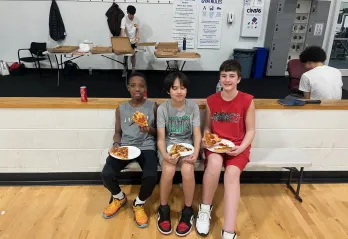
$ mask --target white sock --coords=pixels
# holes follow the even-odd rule
[[[224,239],[236,239],[237,237],[236,233],[235,232],[233,233],[228,232],[224,231],[223,230],[222,237]]]
[[[141,201],[137,195],[135,202],[135,205],[138,205],[145,204],[145,201]]]
[[[118,195],[113,195],[113,198],[120,200],[122,200],[124,198],[124,194],[121,190],[120,193],[116,194]]]
[[[211,205],[205,204],[202,203],[201,205],[201,209],[203,209],[211,211],[212,208]]]

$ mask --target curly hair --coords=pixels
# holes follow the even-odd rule
[[[142,78],[145,82],[145,85],[147,85],[147,80],[145,75],[139,72],[135,71],[136,72],[131,73],[129,77],[128,76],[129,81],[128,79],[128,85],[130,85],[131,79],[134,77],[138,77]]]
[[[326,54],[324,50],[321,47],[317,46],[309,46],[311,47],[307,47],[300,55],[300,59],[301,63],[314,62],[325,62],[326,58]]]

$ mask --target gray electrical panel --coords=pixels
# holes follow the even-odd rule
[[[271,0],[265,39],[265,47],[269,49],[269,56],[267,66],[266,75],[271,76],[282,76],[285,74],[287,63],[291,58],[298,58],[299,55],[305,47],[312,45],[322,46],[326,28],[326,24],[331,3],[330,1],[308,0]]]

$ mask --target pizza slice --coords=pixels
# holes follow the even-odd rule
[[[220,142],[218,145],[218,146],[222,146],[229,147],[229,145],[225,143]]]
[[[148,124],[147,120],[146,115],[138,111],[137,111],[133,114],[132,119],[137,125],[145,127],[146,126],[148,126]]]
[[[169,153],[169,155],[175,158],[179,157],[180,155],[180,145],[176,144],[174,144],[170,150]]]
[[[209,133],[210,132],[205,132],[204,134],[204,138],[205,142],[208,147],[211,147],[222,140],[223,139],[219,138],[217,134]]]
[[[219,153],[224,153],[232,150],[232,147],[226,146],[218,146],[220,147],[216,147],[214,150],[214,152]]]
[[[178,148],[179,152],[188,152],[193,150],[190,148],[188,148],[182,145],[178,145]]]
[[[121,159],[128,159],[128,147],[119,147],[114,153],[115,156],[120,158]]]

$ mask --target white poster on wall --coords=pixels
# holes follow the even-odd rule
[[[199,5],[199,18],[198,41],[198,48],[220,49],[221,42],[220,41],[221,37],[222,25],[223,3],[223,0],[199,0],[200,4]]]
[[[242,15],[241,31],[240,36],[243,37],[260,37],[263,22],[264,8],[264,0],[244,0],[243,17]]]
[[[178,42],[181,49],[183,42],[183,38],[186,37],[186,47],[191,49],[195,47],[195,43],[196,21],[196,0],[175,0],[173,4],[173,25],[172,36],[173,40]]]

